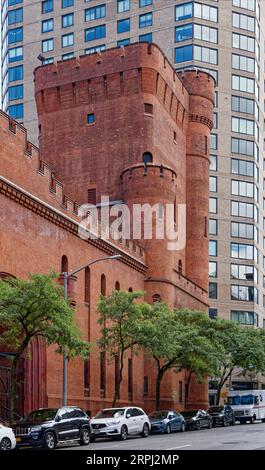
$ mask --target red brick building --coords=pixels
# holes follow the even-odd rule
[[[112,49],[98,55],[86,56],[38,68],[35,72],[36,99],[39,118],[40,140],[40,151],[27,141],[26,129],[0,113],[0,181],[1,253],[0,270],[3,275],[26,277],[29,272],[70,271],[83,264],[106,255],[121,253],[120,260],[99,263],[72,279],[69,286],[76,309],[77,320],[87,340],[95,342],[99,336],[96,305],[100,292],[108,294],[117,287],[124,290],[145,290],[148,303],[160,298],[173,306],[205,310],[208,306],[208,210],[209,140],[212,123],[214,92],[214,80],[204,72],[189,71],[178,76],[159,48],[155,45],[135,44],[124,48]],[[130,209],[135,204],[186,204],[186,246],[180,251],[168,251],[167,240],[150,240],[124,241],[81,239],[78,235],[77,205],[92,202],[99,203],[102,195],[108,195],[112,204],[122,200]],[[101,407],[110,405],[114,389],[115,365],[110,364],[95,348],[87,364],[78,359],[69,363],[68,403],[79,405],[94,412]],[[62,359],[50,348],[46,349],[36,343],[29,359],[22,364],[24,412],[40,406],[57,406],[62,401]],[[125,374],[121,389],[120,404],[130,401],[149,410],[153,409],[155,396],[154,365],[150,359],[141,354],[132,357],[128,354]],[[184,374],[167,373],[162,384],[162,406],[173,406],[180,409],[184,406]],[[189,399],[189,406],[205,406],[208,401],[207,385],[192,384]],[[0,358],[0,401],[5,393],[2,379],[8,359]]]

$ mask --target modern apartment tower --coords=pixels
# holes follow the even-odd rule
[[[206,0],[200,1],[170,0],[52,0],[37,1],[27,0],[2,0],[2,107],[15,119],[23,123],[29,132],[29,138],[38,145],[38,125],[34,97],[33,71],[36,66],[70,58],[86,54],[99,53],[105,49],[140,41],[154,42],[161,48],[177,70],[196,68],[208,71],[216,79],[214,126],[211,137],[210,206],[209,286],[210,306],[209,313],[211,317],[224,317],[248,326],[265,327],[265,238],[262,233],[265,227],[264,166],[263,152],[264,148],[264,64],[265,2],[260,0]],[[262,387],[262,382],[255,378],[244,379],[235,375],[230,386],[241,388]]]

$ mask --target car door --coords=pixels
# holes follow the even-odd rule
[[[227,417],[227,420],[230,422],[234,421],[233,420],[233,411],[231,407],[229,406],[225,406],[225,413]]]
[[[174,423],[173,424],[172,429],[175,430],[179,430],[181,429],[182,421],[180,414],[174,411],[172,412],[170,412],[169,415],[172,414],[173,416],[172,420],[170,422]]]
[[[208,425],[208,420],[209,420],[208,416],[205,412],[204,410],[199,410],[199,418],[200,416],[201,427],[209,426]]]
[[[57,416],[56,418],[58,419],[57,424],[57,428],[58,436],[59,440],[65,440],[72,439],[74,434],[73,431],[73,425],[72,420],[70,414],[70,409],[66,408],[60,408],[62,409],[58,410]]]
[[[126,410],[125,417],[126,425],[128,429],[129,434],[132,433],[136,433],[138,432],[137,423],[137,418],[134,413],[134,409],[133,408],[129,408]]]
[[[134,414],[136,418],[137,426],[137,432],[142,432],[144,424],[144,414],[143,410],[142,410],[138,408],[134,408]]]

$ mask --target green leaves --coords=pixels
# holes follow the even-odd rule
[[[37,336],[42,337],[48,345],[56,344],[58,353],[62,353],[64,348],[67,348],[68,354],[71,357],[78,355],[87,356],[89,352],[89,344],[81,339],[81,333],[74,319],[75,313],[71,307],[69,302],[64,300],[62,287],[56,283],[57,275],[53,273],[49,275],[44,275],[36,274],[32,275],[26,280],[10,278],[0,282],[0,324],[1,328],[0,339],[0,345],[4,345],[8,347],[19,354],[25,350],[32,339]]]

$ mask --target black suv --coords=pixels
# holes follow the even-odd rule
[[[212,416],[213,420],[213,424],[214,426],[219,424],[223,426],[232,425],[234,425],[236,420],[235,419],[235,415],[233,409],[228,405],[223,405],[225,406],[219,405],[221,406],[212,406],[208,409],[208,413]]]
[[[79,441],[80,445],[88,445],[90,441],[91,429],[90,420],[86,413],[81,408],[68,406],[67,407],[55,408],[39,409],[31,412],[12,428],[16,438],[17,447],[41,447],[47,449],[54,449],[58,443],[64,443],[68,441]]]

